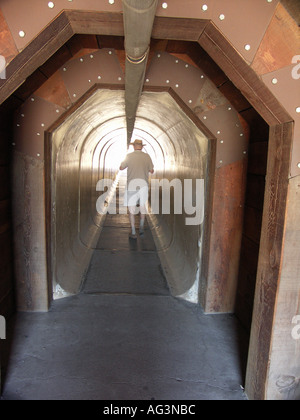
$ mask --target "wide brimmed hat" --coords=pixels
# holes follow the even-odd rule
[[[130,145],[135,145],[144,147],[145,146],[147,145],[145,144],[143,144],[142,140],[136,139],[135,138],[134,142],[131,142]]]

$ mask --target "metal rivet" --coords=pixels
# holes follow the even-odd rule
[[[233,109],[230,107],[228,107],[228,110],[231,111]]]
[[[123,80],[122,79],[119,75],[118,80],[119,81]]]
[[[192,100],[190,98],[189,103],[192,103]]]
[[[31,98],[31,101],[34,102],[36,100],[33,98]]]
[[[98,77],[98,80],[102,79],[101,78],[100,74]]]
[[[277,78],[273,78],[272,80],[272,84],[275,85],[278,83],[278,79]]]
[[[148,83],[150,81],[147,77],[146,82]]]
[[[40,136],[40,134],[41,133],[37,132],[37,136]]]
[[[207,11],[208,9],[208,7],[205,3],[202,7],[203,12],[204,11]]]
[[[168,6],[169,5],[165,2],[163,3],[162,4],[162,8],[166,9]]]
[[[53,2],[48,2],[48,7],[51,9],[53,9],[55,5],[54,4]]]
[[[217,134],[220,134],[221,132],[222,131],[217,131]]]
[[[92,59],[95,57],[91,54],[90,57]]]
[[[221,160],[218,162],[221,164],[224,162]]]
[[[222,140],[219,142],[222,144],[225,142]]]
[[[21,116],[23,118],[26,116],[22,113]]]
[[[63,70],[65,72],[68,70],[64,67]]]
[[[109,0],[109,4],[112,4],[110,5],[114,4],[114,0]]]
[[[12,146],[15,146],[15,143],[12,143]]]
[[[171,82],[168,80],[166,80],[166,83],[169,84]]]
[[[40,157],[40,155],[41,154],[37,153],[37,157]]]
[[[56,109],[56,113],[59,113],[60,112],[59,109]]]
[[[246,44],[244,48],[245,48],[246,51],[249,51],[251,48],[250,44]]]
[[[177,88],[180,86],[177,84],[174,86]]]
[[[25,36],[25,32],[21,30],[20,32],[19,30],[19,36],[22,38],[26,37]]]
[[[75,98],[77,96],[74,92],[73,97]]]
[[[46,125],[43,123],[42,122],[41,127],[44,127]]]
[[[207,118],[207,116],[204,116],[203,119],[206,120]]]
[[[299,170],[300,168],[300,161],[297,166],[298,166]]]
[[[296,113],[300,113],[300,106],[296,108]]]
[[[112,51],[110,49],[109,54],[110,55],[112,55]]]
[[[220,14],[219,17],[220,20],[224,20],[225,19],[225,15],[224,14]]]
[[[246,155],[248,153],[245,151],[242,153]]]
[[[241,138],[244,134],[242,133],[240,134]]]
[[[80,58],[80,62],[83,62],[84,61],[83,58]]]
[[[184,66],[187,68],[190,66],[187,64]]]
[[[159,54],[157,54],[157,57],[160,58],[162,56]]]
[[[91,83],[91,80],[89,78],[88,82]]]

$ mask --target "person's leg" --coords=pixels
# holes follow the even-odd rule
[[[143,212],[143,208],[141,208],[140,219],[140,221],[139,234],[142,235],[144,234],[144,228],[145,216],[145,212]]]
[[[136,208],[134,207],[129,207],[129,217],[131,229],[131,233],[130,237],[135,238],[136,238],[135,220],[135,216]]]
[[[140,223],[139,234],[142,235],[144,234],[144,229],[145,217],[147,213],[148,192],[148,187],[144,187],[141,189],[140,196]]]

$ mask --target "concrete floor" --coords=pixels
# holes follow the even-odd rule
[[[108,215],[104,232],[95,251],[81,294],[54,301],[49,313],[18,313],[9,324],[5,345],[7,352],[2,399],[7,400],[185,400],[247,400],[242,388],[247,344],[247,336],[233,315],[204,315],[200,307],[170,296],[167,285],[162,273],[150,230],[146,230],[144,239],[138,238],[137,242],[129,241],[127,219],[123,217],[121,226],[117,229],[119,221]]]

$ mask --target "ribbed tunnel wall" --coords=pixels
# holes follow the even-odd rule
[[[51,138],[52,150],[52,233],[52,255],[54,290],[62,294],[75,293],[79,291],[93,251],[97,246],[105,215],[100,215],[96,208],[97,199],[102,193],[97,187],[98,181],[116,178],[122,158],[126,152],[126,124],[124,120],[124,91],[100,89],[54,131]],[[155,165],[155,173],[154,178],[180,181],[183,196],[184,179],[192,179],[195,198],[196,179],[206,181],[208,142],[206,138],[178,106],[168,93],[160,93],[144,92],[137,117],[135,133],[145,142],[147,151],[151,155]],[[200,264],[200,248],[203,225],[203,216],[199,215],[199,222],[192,221],[197,215],[185,214],[174,214],[174,198],[172,192],[170,214],[150,214],[153,233],[171,291],[175,296],[184,295],[195,285]],[[196,287],[188,298],[198,301],[198,291]],[[201,194],[201,209],[204,208],[204,194]],[[125,210],[116,208],[117,213]],[[191,219],[189,226],[186,218]]]

